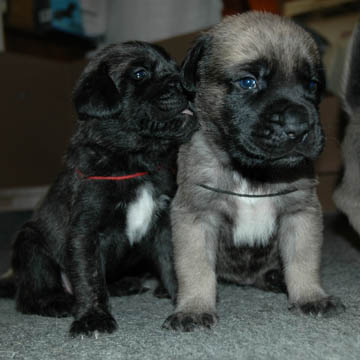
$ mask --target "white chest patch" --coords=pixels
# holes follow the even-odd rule
[[[148,230],[152,220],[156,206],[156,204],[153,198],[151,186],[145,185],[138,189],[136,198],[129,206],[127,214],[126,231],[130,244],[132,245],[137,242],[141,241],[142,237],[145,235]]]
[[[272,198],[244,198],[246,197],[236,199],[237,211],[234,215],[233,239],[235,246],[242,246],[246,245],[251,246],[261,245],[264,246],[268,243],[276,228],[276,210]],[[245,191],[235,191],[240,193]]]

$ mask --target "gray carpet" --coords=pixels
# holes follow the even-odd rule
[[[219,302],[218,309],[220,320],[215,330],[180,333],[170,332],[160,329],[165,317],[172,312],[172,304],[167,300],[155,299],[150,293],[124,298],[112,298],[112,310],[120,328],[116,333],[109,335],[100,335],[99,338],[70,339],[67,334],[71,319],[55,319],[36,316],[25,316],[15,312],[13,301],[0,299],[0,359],[25,359],[29,360],[60,359],[141,359],[171,360],[190,359],[224,360],[239,359],[265,359],[269,360],[296,359],[307,360],[318,359],[335,360],[360,359],[360,239],[348,227],[343,218],[335,215],[329,215],[326,219],[325,241],[323,255],[323,282],[325,287],[331,294],[341,297],[347,308],[345,313],[334,318],[313,318],[291,314],[287,309],[287,301],[285,296],[266,292],[251,288],[244,288],[228,285],[219,285]],[[8,243],[0,236],[1,264],[5,264],[2,257],[8,253]],[[16,220],[7,222],[13,225],[21,220],[21,216]]]

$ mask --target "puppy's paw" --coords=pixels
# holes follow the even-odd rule
[[[290,306],[289,310],[294,313],[298,313],[312,316],[325,317],[329,317],[340,314],[345,311],[345,307],[339,299],[334,297],[329,296],[316,301],[299,304],[294,304]]]
[[[209,312],[199,313],[194,313],[178,312],[169,316],[165,321],[162,327],[169,330],[174,330],[186,332],[190,332],[198,328],[205,328],[209,329],[215,326],[218,320],[218,317],[216,313]]]
[[[117,329],[117,325],[115,320],[110,313],[106,311],[97,309],[88,312],[78,319],[73,322],[70,329],[70,335],[73,337],[84,335],[87,336],[97,335],[97,333],[112,333]]]

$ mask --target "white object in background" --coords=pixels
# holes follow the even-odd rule
[[[188,33],[203,29],[215,24],[221,20],[222,10],[222,0],[216,0],[120,0],[109,0],[107,32],[106,33],[106,44],[131,40],[139,40],[152,42],[166,39],[171,37]]]
[[[79,2],[82,14],[83,25],[86,36],[93,37],[100,36],[104,35],[106,30],[107,10],[108,0],[80,0]]]
[[[4,32],[3,16],[6,10],[6,1],[4,0],[0,0],[0,52],[1,52],[5,51]]]

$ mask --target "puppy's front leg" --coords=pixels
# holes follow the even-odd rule
[[[313,208],[283,217],[280,226],[280,249],[284,265],[285,277],[289,298],[290,310],[313,315],[325,314],[330,315],[342,311],[344,308],[340,301],[326,294],[320,283],[320,267],[321,249],[323,237],[322,230],[322,219],[320,210]]]
[[[100,248],[98,240],[94,234],[87,233],[83,235],[77,234],[72,236],[67,249],[68,262],[67,270],[73,289],[76,301],[75,310],[75,320],[72,324],[70,330],[71,336],[84,335],[90,336],[96,332],[106,332],[111,333],[117,328],[116,323],[109,311],[108,306],[108,298],[105,280],[101,262]]]
[[[177,208],[173,208],[172,216],[173,238],[175,257],[175,266],[178,283],[178,287],[177,304],[175,313],[169,316],[162,326],[167,329],[186,331],[191,331],[198,327],[210,328],[215,324],[217,319],[216,310],[216,275],[215,270],[217,237],[213,226],[207,221],[198,218],[192,214]]]
[[[70,280],[75,299],[75,320],[72,324],[70,330],[71,336],[84,335],[90,336],[96,332],[113,332],[117,327],[116,322],[110,313],[108,303],[108,298],[104,270],[105,266],[103,257],[101,253],[101,248],[98,228],[103,214],[101,207],[102,202],[97,202],[90,204],[88,198],[85,206],[79,206],[80,201],[78,201],[78,211],[74,211],[70,229],[66,243],[65,256],[65,271]]]

